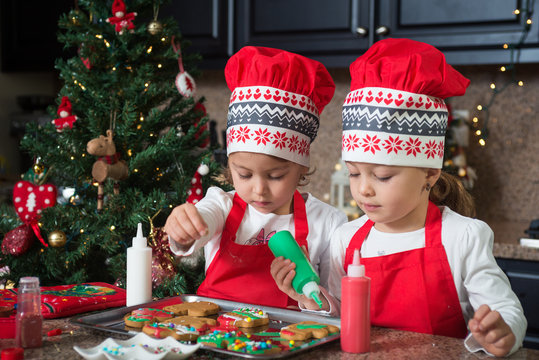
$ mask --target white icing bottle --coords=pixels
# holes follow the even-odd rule
[[[147,246],[147,240],[142,233],[142,224],[138,222],[137,234],[132,241],[132,247],[127,248],[126,291],[126,306],[130,306],[150,302],[152,299],[152,284],[151,279],[152,267],[152,248]]]

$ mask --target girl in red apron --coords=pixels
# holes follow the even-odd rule
[[[387,39],[376,43],[351,65],[351,90],[343,106],[342,157],[349,169],[351,194],[366,215],[340,228],[332,243],[332,271],[329,288],[336,296],[340,295],[340,277],[344,275],[356,249],[360,249],[367,276],[371,278],[371,321],[373,325],[418,332],[464,338],[469,334],[463,310],[467,311],[470,334],[466,344],[501,357],[520,347],[526,324],[519,301],[511,290],[507,278],[496,264],[488,246],[493,234],[486,224],[464,216],[473,216],[473,204],[469,195],[456,179],[442,172],[444,137],[448,119],[448,111],[443,99],[464,94],[469,81],[444,61],[444,55],[430,45],[406,39]]]
[[[228,113],[227,130],[228,176],[235,189],[232,193],[216,188],[210,188],[204,198],[194,205],[187,203],[175,208],[167,220],[164,230],[169,234],[171,250],[178,255],[188,255],[203,246],[206,263],[206,278],[197,291],[198,295],[260,305],[283,307],[296,305],[300,295],[284,293],[269,271],[275,258],[266,243],[276,231],[289,230],[295,237],[296,241],[308,251],[314,268],[318,270],[324,287],[329,276],[329,239],[338,226],[346,221],[345,215],[308,194],[301,195],[296,189],[308,173],[310,144],[315,138],[319,123],[319,115],[334,94],[334,84],[328,72],[322,64],[299,55],[276,49],[253,47],[245,47],[229,59],[225,69],[226,82],[232,91]]]

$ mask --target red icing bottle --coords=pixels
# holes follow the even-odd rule
[[[38,277],[22,277],[19,282],[19,287],[17,295],[17,312],[15,320],[16,334],[16,343],[18,347],[29,348],[42,347],[42,322],[43,320],[41,310],[41,295]]]
[[[360,264],[359,255],[359,248],[354,251],[353,263],[348,266],[348,274],[341,279],[341,347],[343,351],[351,353],[364,353],[369,352],[370,346],[370,278],[365,277],[365,267]]]

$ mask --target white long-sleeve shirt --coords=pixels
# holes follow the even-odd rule
[[[467,323],[477,309],[483,304],[500,313],[504,320],[511,328],[516,338],[516,342],[510,353],[515,351],[521,346],[526,331],[527,323],[520,302],[512,290],[508,278],[497,264],[493,256],[492,251],[494,236],[492,231],[488,225],[482,221],[462,216],[446,207],[441,207],[442,213],[442,242],[447,255],[464,318]],[[361,256],[366,258],[387,255],[414,249],[425,247],[425,228],[406,233],[386,233],[378,231],[373,227],[364,242],[361,249]],[[345,274],[343,266],[346,250],[354,234],[367,220],[367,216],[363,216],[358,219],[343,225],[336,232],[331,242],[331,269],[329,283],[329,292],[340,300],[341,288],[341,279]],[[472,343],[473,339],[466,338],[466,343]]]
[[[347,221],[346,215],[335,208],[317,199],[309,193],[302,194],[305,201],[306,212],[309,232],[307,237],[308,249],[311,263],[320,277],[321,285],[327,288],[330,265],[330,255],[329,245],[336,229]],[[173,240],[169,240],[171,251],[178,256],[187,256],[204,246],[205,266],[207,270],[219,248],[222,234],[226,219],[232,207],[235,191],[226,192],[216,187],[211,187],[204,198],[195,205],[197,209],[208,226],[209,234],[199,239],[186,251],[182,251]],[[248,204],[243,219],[236,235],[236,243],[244,245],[249,244],[254,245],[261,242],[266,242],[275,231],[288,230],[295,236],[294,214],[280,215],[271,213],[265,214],[259,212]]]

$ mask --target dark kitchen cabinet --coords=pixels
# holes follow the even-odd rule
[[[510,62],[510,51],[502,49],[503,44],[518,44],[524,27],[528,19],[523,15],[523,8],[532,1],[506,0],[454,0],[450,1],[414,0],[380,0],[376,3],[379,8],[376,15],[378,29],[388,29],[378,38],[393,37],[405,37],[428,43],[442,50],[451,64],[502,64]],[[525,41],[525,47],[521,54],[520,61],[525,62],[539,62],[539,37],[538,14],[534,14],[532,26]],[[514,14],[515,9],[520,9],[520,14]]]
[[[496,258],[498,264],[508,277],[513,290],[520,300],[526,317],[528,322],[528,326],[524,342],[524,347],[530,348],[539,349],[539,262],[519,260]]]
[[[359,55],[369,47],[369,1],[356,0],[237,0],[236,9],[236,32],[235,37],[237,50],[246,45],[254,45],[280,48],[305,55],[323,61],[328,66],[345,66],[354,55]]]
[[[389,37],[406,37],[432,44],[444,52],[449,62],[454,65],[475,64],[506,64],[510,62],[510,51],[501,48],[504,43],[517,44],[522,34],[523,27],[527,19],[522,11],[527,4],[535,2],[524,0],[309,0],[202,0],[193,4],[174,0],[171,5],[175,10],[171,13],[180,21],[180,28],[186,38],[192,41],[194,47],[205,59],[204,66],[211,66],[211,62],[220,59],[224,61],[243,46],[250,45],[274,47],[299,53],[321,61],[328,67],[346,67],[376,41]],[[520,57],[520,62],[539,62],[539,16],[535,11]],[[515,14],[514,9],[521,9],[521,14]]]
[[[215,68],[223,68],[229,56],[235,52],[233,46],[233,41],[231,37],[233,33],[233,10],[234,0],[208,0],[186,1],[173,0],[170,4],[166,5],[160,12],[167,16],[171,16],[177,21],[182,36],[192,44],[185,51],[192,53],[197,53],[203,55],[204,67]]]

